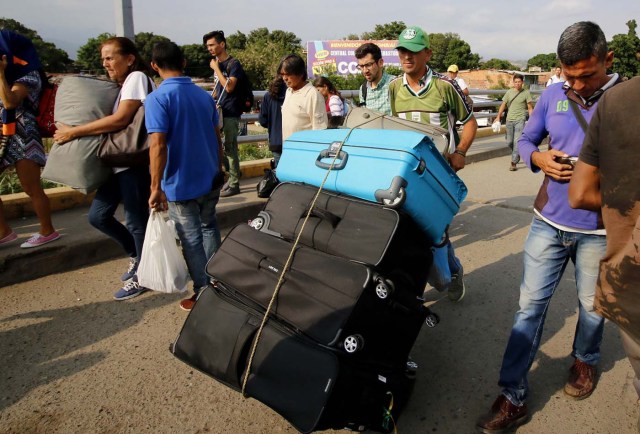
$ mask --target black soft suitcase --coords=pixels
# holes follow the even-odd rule
[[[271,314],[320,344],[338,349],[356,359],[397,366],[404,364],[425,320],[430,313],[413,293],[378,274],[368,266],[303,246],[298,246],[294,252]],[[237,225],[227,236],[219,249],[207,264],[207,273],[216,282],[220,282],[240,299],[245,299],[266,309],[271,299],[282,270],[291,252],[292,244],[282,239],[274,237],[245,225]]]
[[[432,260],[431,242],[415,222],[406,213],[344,195],[323,191],[319,195],[299,242],[315,249],[348,259],[371,265],[394,281],[403,281],[406,287],[415,289],[417,295],[421,295],[427,282],[428,274]],[[249,225],[266,233],[293,241],[301,230],[304,219],[319,188],[299,183],[281,183],[273,191],[264,209]]]
[[[390,433],[412,391],[414,374],[405,366],[401,368],[354,364],[334,350],[318,345],[275,320],[269,320],[258,343],[245,390],[247,396],[255,398],[276,411],[300,431],[305,433],[317,430],[347,428],[358,431],[368,429]],[[240,392],[250,353],[262,316],[255,307],[245,304],[226,291],[222,286],[203,289],[171,349],[174,355],[184,362],[236,390]]]

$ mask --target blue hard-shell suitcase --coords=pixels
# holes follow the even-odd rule
[[[277,168],[277,174],[280,181],[294,181],[320,186],[327,176],[323,189],[346,194],[406,211],[435,243],[441,241],[444,233],[467,194],[467,189],[463,181],[457,176],[429,138],[417,132],[369,129],[333,129],[296,132],[283,143],[283,152]]]

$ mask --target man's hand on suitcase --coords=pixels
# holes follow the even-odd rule
[[[456,172],[464,168],[465,166],[465,158],[463,155],[456,153],[452,153],[447,155],[447,159],[450,165]]]

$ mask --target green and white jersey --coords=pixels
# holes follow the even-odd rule
[[[454,138],[451,145],[458,145],[459,139],[455,127],[456,122],[466,123],[473,116],[472,109],[467,103],[465,96],[455,81],[428,68],[427,74],[423,78],[424,85],[418,92],[414,92],[408,84],[404,74],[391,82],[389,88],[389,92],[392,115],[405,119],[438,126],[449,131],[450,137]]]

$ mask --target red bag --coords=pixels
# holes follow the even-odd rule
[[[46,82],[42,91],[39,104],[38,110],[36,115],[36,119],[40,133],[42,138],[51,138],[56,130],[54,116],[55,98],[58,88],[58,84]]]

